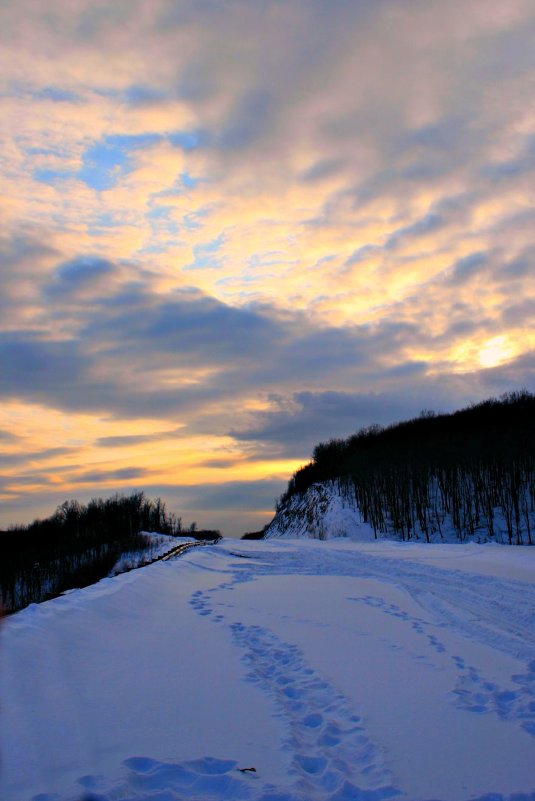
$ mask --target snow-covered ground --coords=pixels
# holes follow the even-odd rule
[[[461,801],[526,801],[535,799],[535,549],[488,545],[432,545],[377,542],[271,540],[255,542],[225,540],[218,545],[194,549],[176,561],[160,562],[25,610],[4,620],[0,636],[0,797],[5,801],[90,801],[194,801],[223,799],[232,801],[374,801],[385,799]]]
[[[141,533],[148,539],[148,547],[142,550],[127,552],[123,553],[110,572],[110,576],[115,576],[119,574],[152,562],[168,553],[178,546],[186,543],[195,542],[194,537],[179,537],[152,532],[148,532],[142,531]]]

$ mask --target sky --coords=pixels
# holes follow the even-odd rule
[[[187,521],[235,534],[260,528],[272,518],[276,499],[319,441],[349,435],[365,425],[392,423],[430,409],[443,413],[515,389],[535,390],[535,6],[529,0],[125,0],[0,0],[0,527],[49,515],[60,502],[142,489]]]

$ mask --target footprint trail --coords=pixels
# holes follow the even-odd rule
[[[267,628],[256,625],[247,626],[238,621],[229,624],[234,641],[244,652],[242,659],[247,668],[247,680],[256,684],[273,698],[275,708],[285,721],[288,733],[283,746],[292,756],[291,773],[295,778],[292,798],[308,801],[350,801],[362,799],[374,801],[399,797],[400,793],[394,786],[379,749],[370,740],[360,717],[351,707],[347,699],[310,667],[298,647],[283,641]],[[215,614],[209,592],[232,589],[232,585],[226,582],[211,591],[196,591],[189,602],[199,615],[210,618],[217,624],[224,620],[223,614]],[[279,788],[276,795],[262,797],[262,801],[284,801],[288,796]]]

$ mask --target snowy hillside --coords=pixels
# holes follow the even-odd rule
[[[306,538],[323,540],[340,537],[348,538],[355,541],[367,541],[375,539],[375,534],[371,525],[364,520],[353,492],[338,481],[328,481],[321,483],[315,483],[304,492],[293,494],[280,505],[275,516],[264,533],[264,537],[268,539],[275,537]],[[495,509],[493,519],[493,534],[489,537],[489,530],[482,519],[471,536],[466,530],[464,539],[479,542],[495,541],[501,544],[508,541],[506,522],[500,509]],[[457,542],[458,538],[451,516],[445,510],[441,510],[437,523],[429,527],[427,534],[431,542]],[[390,521],[387,526],[387,532],[378,532],[378,538],[402,539],[402,533],[394,527]],[[411,539],[425,541],[426,537],[415,519]],[[529,516],[531,530],[535,530],[535,513],[530,509]]]
[[[302,494],[292,495],[277,512],[264,534],[267,539],[274,537],[309,538],[322,540],[339,537],[346,537],[356,540],[368,541],[374,538],[373,528],[363,521],[355,499],[342,491],[337,481],[314,484]]]
[[[0,797],[5,801],[335,801],[533,801],[535,794],[535,549],[484,545],[426,545],[385,541],[362,543],[341,540],[233,542],[193,549],[180,559],[153,564],[27,609],[4,620],[0,635]]]
[[[316,445],[310,462],[295,472],[279,501],[277,518],[269,528],[268,536],[304,536],[322,538],[340,535],[361,538],[360,518],[371,525],[375,535],[404,540],[500,542],[519,545],[534,544],[535,520],[535,396],[521,390],[448,414],[422,413],[419,417],[382,428],[375,425],[362,429],[346,439],[333,439]]]

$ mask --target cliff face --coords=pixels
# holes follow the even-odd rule
[[[374,538],[373,528],[363,521],[355,499],[343,493],[337,481],[328,482],[313,484],[304,494],[292,496],[277,513],[264,534],[265,538],[282,537],[319,539],[323,540],[338,537],[346,537],[355,540],[369,540]]]

